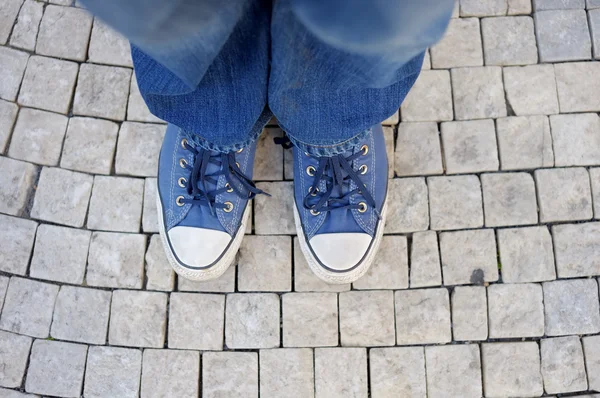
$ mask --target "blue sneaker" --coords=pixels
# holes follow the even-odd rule
[[[355,149],[339,155],[320,157],[309,155],[296,147],[293,148],[294,156],[295,221],[301,248],[312,271],[320,278],[329,283],[348,283],[356,280],[365,274],[373,261],[382,237],[385,223],[388,167],[383,131],[381,125],[375,125]]]
[[[200,281],[213,279],[222,275],[234,260],[244,235],[250,211],[249,202],[255,195],[263,192],[257,188],[251,180],[256,149],[254,144],[237,152],[221,153],[203,149],[195,144],[193,137],[174,125],[168,125],[161,150],[159,163],[157,204],[160,232],[168,260],[178,274],[188,279]]]

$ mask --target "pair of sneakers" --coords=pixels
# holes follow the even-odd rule
[[[258,194],[265,194],[252,181],[256,144],[236,151],[221,153],[201,148],[193,137],[174,125],[168,125],[159,160],[157,203],[160,232],[169,262],[178,274],[191,280],[204,281],[220,277],[234,261],[249,222],[250,200]],[[300,246],[312,271],[321,279],[329,283],[348,283],[356,280],[366,273],[373,260],[381,240],[385,223],[388,167],[383,132],[380,124],[372,127],[356,147],[344,153],[331,156],[313,156],[293,146],[294,170],[294,215]]]

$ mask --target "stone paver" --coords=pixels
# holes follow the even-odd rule
[[[37,395],[23,393],[18,391],[14,390],[5,389],[0,387],[0,394],[1,392],[3,398],[39,398],[39,396]]]
[[[506,13],[508,5],[506,0],[491,0],[487,1],[471,0],[460,0],[460,17],[479,16],[486,16],[503,15]]]
[[[175,293],[170,296],[168,342],[170,348],[205,350],[223,350],[223,339],[225,300],[224,295],[209,294]]]
[[[283,147],[274,142],[273,138],[284,136],[280,128],[266,128],[260,136],[256,144],[256,149],[254,169],[253,179],[256,181],[274,181],[283,180]]]
[[[585,0],[532,0],[535,11],[553,10],[564,9],[583,9],[585,6]]]
[[[447,174],[472,173],[486,171],[494,171],[499,169],[498,152],[495,134],[495,129],[493,120],[476,120],[472,121],[450,122],[442,123],[441,129],[445,163]]]
[[[484,203],[485,223],[486,227],[509,226],[513,225],[536,224],[538,221],[536,193],[533,177],[527,173],[499,173],[497,174],[485,174],[481,176]]]
[[[450,20],[448,28],[442,40],[430,49],[432,66],[437,69],[470,66],[483,66],[483,57],[482,44],[480,32],[480,24],[478,18],[459,18]]]
[[[501,118],[496,121],[498,145],[501,168],[503,170],[508,170],[531,169],[539,167],[551,167],[554,165],[553,142],[550,130],[549,119],[545,116],[528,116],[524,117],[513,117]]]
[[[141,396],[150,398],[171,397],[191,398],[198,397],[199,392],[200,364],[200,357],[199,353],[194,351],[172,350],[160,350],[152,349],[144,351],[142,368],[141,389]],[[205,360],[211,354],[206,354]]]
[[[95,63],[131,67],[133,67],[130,50],[130,46],[128,40],[98,19],[94,19],[93,28],[91,34],[89,50],[89,61]]]
[[[439,248],[437,238],[437,234],[433,231],[426,231],[428,232],[414,233],[412,239],[410,259],[410,288],[436,286],[441,285],[442,281]]]
[[[533,19],[528,16],[514,17],[484,18],[481,22],[481,28],[483,39],[484,56],[486,65],[524,65],[537,63],[538,58]]]
[[[386,221],[385,230],[388,233],[401,233],[421,231],[427,230],[429,225],[428,191],[425,179],[421,177],[415,178],[390,179],[388,186],[388,213]]]
[[[5,47],[0,47],[0,67],[3,72],[3,78],[0,84],[0,98],[11,101],[16,99],[28,60],[29,56],[26,52],[21,51]]]
[[[426,397],[425,360],[423,347],[395,347],[393,348],[374,348],[370,350],[369,355],[371,396],[375,398],[380,397],[404,396],[407,397]]]
[[[0,44],[6,44],[10,34],[14,22],[19,12],[21,6],[23,2],[22,0],[6,0],[1,3],[0,8]]]
[[[585,356],[585,364],[587,371],[588,381],[590,390],[600,390],[600,336],[589,336],[582,338],[583,349]]]
[[[129,96],[127,107],[127,120],[143,122],[158,123],[164,123],[162,120],[152,114],[149,110],[140,93],[136,78],[135,71],[132,73]]]
[[[4,153],[7,147],[8,142],[17,116],[18,110],[17,105],[11,102],[0,100],[0,154]]]
[[[312,350],[306,348],[304,349],[279,349],[261,350],[259,355],[260,371],[260,394],[262,398],[299,397],[314,398],[314,373],[313,354]]]
[[[395,171],[398,176],[429,175],[443,173],[443,168],[440,141],[440,137],[437,124],[433,122],[418,122],[414,123],[404,122],[398,126],[398,135],[396,143],[395,158]]]
[[[33,187],[37,173],[36,167],[29,163],[4,157],[0,157],[0,168],[3,172],[0,175],[0,212],[17,216],[21,216],[27,204],[28,199]]]
[[[545,313],[545,327],[547,336],[561,336],[575,334],[588,334],[600,332],[600,305],[598,295],[598,284],[594,279],[588,280],[565,280],[546,282],[543,285]]]
[[[30,51],[34,51],[40,23],[44,10],[43,3],[35,0],[26,0],[22,6],[12,32],[10,40],[10,45],[19,48]]]
[[[585,10],[560,10],[538,11],[534,15],[540,60],[542,62],[553,62],[583,60],[591,58],[591,44],[590,35],[587,22],[587,16]]]
[[[552,232],[556,258],[556,265],[557,273],[559,278],[567,278],[600,275],[600,222],[592,223],[558,225],[552,226]]]
[[[156,177],[158,168],[158,157],[166,129],[164,125],[128,122],[124,122],[121,126],[117,147],[117,151],[115,161],[115,170],[117,174],[129,175],[147,177]]]
[[[338,345],[338,296],[334,293],[325,292],[323,293],[290,293],[282,296],[282,303],[283,315],[282,319],[283,329],[283,343],[284,347],[300,347],[333,346]],[[320,309],[315,312],[315,308]]]
[[[544,382],[545,391],[550,394],[555,393],[564,393],[587,390],[588,385],[587,382],[583,351],[579,337],[575,336],[565,337],[542,339],[540,348],[542,365],[541,369]]]
[[[587,220],[593,218],[591,191],[589,176],[587,170],[583,168],[567,168],[565,169],[544,169],[535,171],[535,177],[537,188],[538,200],[541,222]],[[556,192],[562,192],[558,196]]]
[[[455,117],[457,120],[480,119],[495,118],[507,116],[507,112],[502,79],[502,68],[494,66],[486,67],[457,68],[451,70]]]
[[[259,235],[269,235],[276,234],[280,235],[287,234],[296,234],[295,222],[293,217],[294,205],[293,182],[279,181],[277,182],[266,182],[258,183],[257,187],[262,190],[269,193],[271,197],[264,195],[257,196],[254,202],[255,222],[255,233]]]
[[[150,242],[145,256],[146,268],[146,289],[150,290],[173,291],[175,280],[175,273],[167,260],[162,241],[160,236],[155,234],[151,236]],[[183,290],[180,286],[179,290]],[[179,279],[183,280],[184,278]]]
[[[140,350],[115,347],[111,347],[91,346],[88,351],[85,380],[84,385],[84,396],[91,398],[112,398],[116,397],[129,398],[137,398],[140,387],[140,379],[142,368],[142,354]]]
[[[159,232],[156,198],[157,190],[157,178],[145,178],[142,220],[142,230],[145,232]]]
[[[521,14],[528,15],[532,13],[532,7],[531,0],[508,0],[508,9],[507,14],[510,15],[523,15]]]
[[[6,272],[24,275],[26,272],[34,241],[36,231],[38,224],[33,221],[20,218],[6,216],[0,214],[0,224],[3,226],[0,229],[0,270]]]
[[[261,236],[249,235],[243,240],[240,248],[238,264],[238,291],[291,291],[291,286],[292,263],[291,252],[292,241],[290,237],[284,236]]]
[[[139,232],[142,213],[142,205],[144,189],[144,180],[133,178],[105,176],[95,176],[88,214],[87,227],[96,230],[104,230],[126,232]]]
[[[367,355],[365,348],[319,348],[315,349],[315,398],[347,398],[350,393],[352,397],[359,398],[367,398],[368,394]]]
[[[596,112],[600,111],[600,98],[596,95],[600,87],[600,63],[594,62],[586,62],[582,63],[570,63],[558,64],[554,65],[556,78],[559,102],[561,112]]]
[[[209,352],[202,355],[202,398],[218,398],[222,397],[241,398],[258,398],[259,391],[258,370],[259,366],[257,353],[251,352]],[[196,397],[196,395],[190,395],[190,397]]]
[[[588,11],[588,21],[590,26],[590,30],[593,48],[593,55],[595,59],[600,59],[600,11],[597,9]]]
[[[482,396],[480,351],[478,346],[474,344],[468,344],[466,345],[444,346],[430,346],[425,348],[426,363],[427,371],[427,396],[432,398],[437,397],[469,397],[476,398]]]
[[[452,328],[454,340],[461,341],[469,341],[486,340],[488,337],[488,318],[486,288],[482,286],[458,286],[453,289],[451,298],[452,304]]]
[[[404,101],[401,106],[401,116],[403,121],[436,121],[453,120],[452,94],[449,71],[444,70],[431,70],[422,72]]]
[[[4,306],[4,301],[10,278],[9,278],[5,276],[0,276],[0,309]]]
[[[408,258],[408,246],[406,237],[402,236],[394,236],[384,235],[374,261],[365,275],[353,283],[353,288],[358,290],[377,289],[403,289],[408,288],[409,281]]]
[[[555,163],[557,167],[564,166],[583,166],[596,165],[600,164],[600,154],[595,149],[600,147],[600,117],[594,113],[586,113],[588,114],[564,115],[554,115],[550,117],[550,121],[555,155]]]
[[[6,387],[13,388],[17,388],[21,386],[26,369],[33,338],[3,331],[0,331],[0,369],[3,369],[0,373],[0,385]]]
[[[489,334],[490,338],[538,337],[544,335],[544,310],[542,288],[539,284],[500,284],[488,286],[489,330]]]
[[[448,291],[443,288],[439,289],[427,289],[396,291],[395,296],[396,325],[397,345],[430,344],[451,342],[450,307]]]
[[[362,292],[352,291],[339,294],[339,317],[341,346],[389,346],[394,345],[395,341],[394,324],[394,296],[392,291],[364,291]]]
[[[473,284],[481,284],[498,280],[498,275],[497,252],[494,231],[490,229],[465,231],[447,232],[440,234],[440,246],[444,285]]]
[[[594,214],[596,219],[600,219],[600,168],[589,169],[589,172],[591,181],[591,185],[593,197],[594,209]]]
[[[483,207],[480,181],[476,175],[467,176],[429,177],[427,180],[429,195],[429,204],[431,221],[430,228],[434,230],[463,229],[461,228],[477,228],[483,226]]]
[[[559,107],[555,76],[553,65],[535,65],[519,67],[508,67],[503,69],[505,90],[507,102],[516,116],[534,115],[547,115],[559,113]]]
[[[124,120],[125,116],[131,75],[131,70],[126,68],[106,66],[102,65],[83,64],[80,69],[73,107],[73,113],[76,115],[99,117],[114,120]]]
[[[39,33],[37,38],[36,53],[43,55],[79,61],[85,61],[93,17],[88,12],[82,9],[71,7],[62,7],[53,5],[49,5],[45,9],[39,29]]]
[[[280,322],[279,318],[280,310],[280,303],[279,298],[276,294],[264,293],[250,293],[246,294],[232,294],[228,295],[226,300],[225,337],[225,344],[230,348],[244,348],[248,349],[257,348],[273,348],[279,346],[280,338]],[[312,309],[314,313],[314,306]]]

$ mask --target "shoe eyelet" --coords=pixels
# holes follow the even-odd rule
[[[237,161],[236,163],[236,167],[237,166],[239,170],[240,166],[240,165]]]
[[[232,187],[231,187],[229,183],[227,183],[225,184],[226,192],[230,193],[234,191]]]
[[[304,152],[304,154],[306,157],[310,157],[310,154],[308,152]]]
[[[320,214],[321,213],[312,209],[310,209],[310,211],[311,215],[316,216]]]
[[[187,181],[184,177],[180,177],[178,180],[178,184],[180,187],[185,188],[186,186]]]
[[[186,145],[187,145],[188,142],[186,138],[183,138],[181,141],[181,145],[183,149],[187,149]]]
[[[361,151],[363,156],[367,154],[369,150],[369,149],[368,145],[363,145],[360,149]]]
[[[181,168],[186,168],[187,164],[188,164],[186,160],[183,158],[182,157],[179,161],[179,164]]]
[[[314,176],[316,171],[315,167],[311,166],[308,166],[306,169],[306,173],[310,176]]]
[[[319,191],[318,187],[314,189],[314,193],[313,191],[313,187],[311,185],[308,190],[308,192],[312,197],[316,196]]]
[[[223,211],[228,213],[232,211],[234,207],[234,205],[230,202],[224,202],[224,203],[227,207],[223,209]]]
[[[242,148],[238,150],[237,149],[236,153],[239,154],[243,152],[244,148]]]
[[[359,213],[365,213],[367,210],[367,204],[364,202],[360,202],[358,205],[361,207],[358,210]]]
[[[176,199],[176,203],[178,207],[184,206],[185,203],[184,203],[180,201],[184,199],[184,197],[182,196],[178,196]]]
[[[359,173],[363,175],[367,173],[368,169],[367,165],[363,165],[359,167]]]

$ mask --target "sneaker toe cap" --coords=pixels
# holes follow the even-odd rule
[[[310,239],[309,243],[315,256],[320,263],[328,268],[337,271],[342,271],[351,269],[361,262],[368,250],[373,239],[371,236],[365,233],[331,233],[329,234],[319,234]]]
[[[180,262],[184,265],[190,267],[206,267],[211,265],[217,261],[226,250],[232,240],[231,236],[225,232],[216,230],[183,226],[177,226],[168,231],[168,235],[172,251]]]

